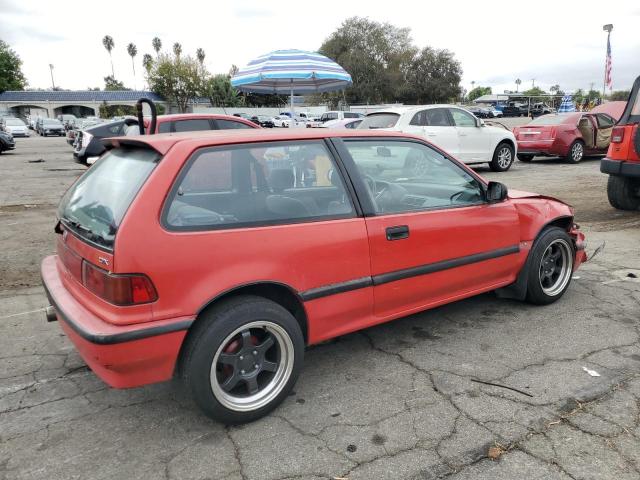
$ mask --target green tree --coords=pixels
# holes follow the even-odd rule
[[[138,53],[137,48],[134,43],[129,43],[127,46],[127,51],[130,56],[131,56],[132,62],[132,66],[134,77],[134,88],[135,86],[135,79],[136,75],[135,70],[135,65],[134,58],[137,54]]]
[[[179,58],[182,52],[182,47],[180,43],[179,42],[175,42],[173,45],[173,49],[174,55],[178,58]]]
[[[110,56],[111,65],[112,71],[112,77],[116,78],[115,77],[114,69],[113,65],[112,56],[112,51],[115,45],[114,42],[113,38],[109,35],[105,35],[102,40],[103,45],[108,52]]]
[[[203,49],[202,48],[198,48],[196,51],[196,58],[202,66],[205,58],[205,53]]]
[[[522,92],[522,95],[527,96],[534,96],[547,95],[547,92],[543,90],[539,87],[536,86]]]
[[[7,90],[23,90],[27,84],[26,79],[21,69],[22,61],[15,51],[10,48],[8,44],[1,40],[0,41],[0,93]]]
[[[189,55],[181,57],[164,54],[160,54],[157,60],[153,65],[148,75],[148,83],[152,91],[177,105],[180,112],[186,112],[189,102],[201,94],[204,89],[204,82],[209,75],[205,68],[195,59]]]
[[[460,84],[462,72],[460,64],[454,57],[453,53],[446,50],[440,50],[429,47],[425,47],[413,57],[407,65],[400,65],[401,77],[394,81],[397,86],[395,100],[418,104],[441,103],[455,101],[459,96],[461,92]],[[406,79],[406,85],[402,89],[402,79]]]
[[[602,93],[599,91],[591,89],[587,94],[587,98],[591,101],[592,100],[600,99],[602,97]]]
[[[232,64],[231,68],[230,66],[229,74],[228,72],[229,77],[233,77],[234,76],[238,73],[239,69],[235,64]]]
[[[148,74],[152,67],[154,62],[152,56],[149,54],[144,54],[142,58],[142,61],[143,67],[147,73]]]
[[[572,98],[573,102],[577,105],[582,103],[585,97],[584,91],[582,89],[578,89],[572,94]]]
[[[162,47],[162,42],[160,38],[158,37],[154,37],[152,40],[152,46],[156,53],[156,56],[158,56],[160,51]]]
[[[468,93],[467,97],[468,101],[472,101],[484,95],[487,95],[492,93],[492,88],[490,87],[486,87],[478,86],[473,89]]]
[[[208,99],[213,107],[236,107],[244,105],[244,99],[235,88],[232,87],[229,76],[225,74],[219,74],[211,76],[205,83],[203,93]]]
[[[619,91],[614,91],[608,96],[609,100],[614,101],[624,101],[628,100],[630,94],[630,90],[617,90]]]
[[[104,90],[107,91],[114,91],[131,90],[124,86],[124,83],[116,79],[112,76],[106,76],[108,77],[104,77],[105,86]]]

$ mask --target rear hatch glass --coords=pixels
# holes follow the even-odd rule
[[[391,128],[395,126],[399,119],[400,115],[395,113],[374,113],[366,116],[358,128],[361,129],[378,129]]]
[[[86,241],[102,249],[112,250],[116,233],[127,210],[141,187],[153,170],[160,157],[158,153],[150,149],[124,147],[111,150],[101,157],[67,192],[62,199],[58,209],[58,217],[64,225]]]

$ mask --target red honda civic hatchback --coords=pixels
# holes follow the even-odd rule
[[[57,254],[43,259],[42,278],[51,305],[47,310],[48,320],[57,320],[92,370],[109,385],[117,388],[136,387],[181,375],[204,413],[226,423],[246,422],[267,414],[289,393],[301,369],[305,346],[494,289],[499,295],[547,305],[561,297],[569,285],[574,270],[585,260],[584,237],[573,221],[573,209],[559,200],[525,192],[510,192],[500,183],[485,181],[472,170],[418,137],[386,132],[304,130],[279,132],[251,131],[219,131],[117,138],[110,140],[110,149],[65,194],[58,209]]]

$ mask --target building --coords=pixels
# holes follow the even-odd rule
[[[24,118],[28,115],[33,115],[52,118],[62,114],[73,114],[77,117],[99,116],[100,104],[134,106],[139,98],[146,97],[157,103],[166,104],[164,100],[155,93],[146,91],[60,91],[48,90],[46,91],[7,91],[0,93],[0,113],[9,113]]]

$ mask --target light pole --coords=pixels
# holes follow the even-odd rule
[[[55,86],[53,74],[54,65],[53,64],[49,64],[50,72],[51,76],[52,86],[53,90],[55,90]]]
[[[611,58],[610,60],[610,34],[613,29],[613,24],[604,24],[602,30],[607,32],[607,48],[606,55],[605,68],[603,84],[603,96],[602,100],[603,102],[606,92],[606,87],[608,74],[608,70],[610,67]]]

